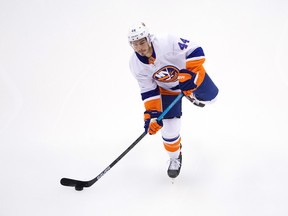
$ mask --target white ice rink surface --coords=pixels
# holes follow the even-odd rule
[[[222,1],[205,0],[153,1],[125,0],[121,1],[63,0],[38,1],[2,0],[0,4],[0,187],[0,216],[7,216],[115,216],[177,216],[288,216],[288,113],[288,54],[288,4],[286,0],[262,1],[258,0]],[[187,101],[183,101],[182,139],[183,147],[183,165],[180,177],[172,184],[166,173],[168,156],[164,150],[160,134],[147,136],[102,178],[92,187],[77,193],[73,188],[60,186],[59,180],[64,177],[88,180],[95,177],[131,144],[143,131],[142,113],[143,109],[137,83],[130,73],[128,65],[129,57],[132,51],[127,42],[126,37],[129,24],[142,19],[154,33],[170,33],[189,38],[202,46],[206,55],[205,68],[220,89],[217,102],[202,109],[194,106]]]

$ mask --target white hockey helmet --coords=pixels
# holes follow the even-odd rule
[[[131,45],[131,42],[142,39],[143,38],[147,38],[147,40],[149,43],[151,42],[150,35],[149,31],[145,24],[142,21],[131,26],[129,30],[128,36],[128,40]]]

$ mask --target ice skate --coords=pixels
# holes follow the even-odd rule
[[[179,175],[182,164],[182,153],[181,151],[178,158],[170,158],[170,162],[167,172],[168,176],[173,179],[177,177]]]

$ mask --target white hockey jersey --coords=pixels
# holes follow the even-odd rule
[[[152,36],[153,56],[155,59],[152,65],[148,58],[141,56],[135,52],[131,57],[129,64],[131,72],[138,82],[141,94],[146,110],[153,110],[153,109],[161,111],[161,107],[160,94],[175,95],[181,94],[180,93],[178,78],[179,70],[186,69],[198,74],[197,84],[200,85],[203,80],[205,75],[205,71],[202,65],[205,60],[204,53],[201,47],[194,43],[186,39],[169,35],[164,36]]]

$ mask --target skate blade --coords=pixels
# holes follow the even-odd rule
[[[174,184],[176,179],[177,178],[169,178],[171,179],[171,183]]]

